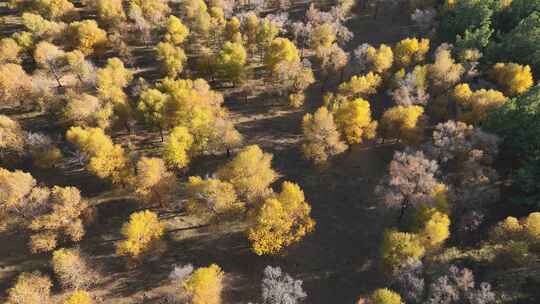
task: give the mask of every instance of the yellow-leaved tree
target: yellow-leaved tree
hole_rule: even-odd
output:
[[[269,185],[277,179],[277,173],[272,169],[271,164],[273,154],[265,153],[258,145],[251,145],[243,149],[228,163],[217,171],[217,177],[222,180],[231,183],[234,187],[241,200],[245,200],[249,204],[255,199],[264,195],[269,192]]]
[[[496,90],[491,90],[481,89],[476,91],[472,91],[468,84],[458,84],[452,92],[452,97],[455,99],[458,106],[458,118],[461,120],[470,124],[477,124],[483,121],[491,110],[501,107],[508,99],[503,93]]]
[[[250,53],[256,50],[257,39],[257,35],[260,25],[260,21],[256,14],[252,12],[248,12],[245,17],[243,29],[243,33],[245,36],[246,46]]]
[[[180,79],[176,80],[166,78],[159,84],[158,89],[170,96],[166,103],[163,116],[167,126],[175,127],[179,126],[186,127],[193,138],[193,145],[192,149],[194,153],[211,152],[218,148],[229,144],[240,139],[236,136],[230,136],[236,131],[229,118],[228,113],[222,106],[223,100],[223,96],[217,92],[212,90],[207,82],[203,79],[189,80]],[[227,136],[215,136],[223,133],[222,132],[225,128],[228,132]]]
[[[59,38],[60,35],[63,34],[68,25],[62,22],[56,22],[45,19],[40,15],[26,12],[22,14],[22,21],[23,25],[27,28],[32,35],[39,38],[48,39],[54,39]]]
[[[385,232],[381,248],[382,256],[382,262],[386,272],[392,273],[398,270],[411,259],[415,260],[421,258],[425,253],[425,249],[422,245],[421,239],[416,234],[396,231],[397,230],[390,230]]]
[[[377,74],[370,72],[366,75],[354,76],[347,82],[343,83],[339,85],[339,94],[352,98],[360,98],[368,96],[376,93],[378,88],[382,83],[382,78]]]
[[[368,47],[366,51],[366,57],[370,66],[370,69],[375,72],[380,74],[388,70],[392,67],[394,60],[394,55],[392,49],[388,46],[384,44],[381,44],[378,49],[371,46]]]
[[[87,262],[78,249],[68,249],[62,248],[53,252],[51,263],[54,273],[64,288],[84,289],[92,285],[96,277],[94,273],[89,266]]]
[[[50,190],[43,188],[37,188],[38,192],[33,192],[37,199],[47,202],[52,205],[50,212],[45,212],[34,217],[28,227],[35,233],[31,236],[29,244],[31,248],[32,252],[41,252],[53,250],[56,246],[58,241],[62,237],[67,238],[73,241],[80,241],[85,233],[82,217],[83,213],[88,207],[87,201],[81,197],[80,192],[76,187],[63,187],[55,186]]]
[[[219,67],[219,70],[225,78],[231,80],[235,84],[239,82],[243,78],[247,57],[247,53],[244,47],[241,43],[231,42],[226,42],[220,52],[218,58],[217,63]]]
[[[207,267],[201,267],[194,271],[182,284],[182,286],[190,298],[190,304],[217,304],[221,303],[221,292],[223,288],[223,280],[224,274],[219,265],[213,264]]]
[[[2,106],[23,105],[25,100],[30,94],[32,91],[32,78],[24,71],[20,65],[11,63],[0,64],[0,103]]]
[[[399,294],[389,289],[385,288],[379,288],[372,293],[370,297],[370,304],[402,304],[401,297]]]
[[[357,99],[344,101],[338,105],[337,109],[335,109],[334,114],[337,126],[349,144],[359,144],[365,139],[372,139],[376,136],[377,122],[372,120],[370,106],[368,101],[359,98]]]
[[[102,50],[107,42],[107,35],[105,31],[99,27],[96,21],[88,19],[86,20],[74,22],[70,24],[69,23],[68,32],[70,38],[70,42],[72,47],[79,50],[85,54],[85,55],[89,55],[93,53],[97,50]]]
[[[394,49],[395,60],[398,65],[402,67],[406,67],[414,63],[418,63],[423,61],[430,48],[430,43],[429,39],[406,38],[397,43]]]
[[[162,63],[162,68],[168,77],[175,78],[182,72],[186,61],[187,61],[187,57],[184,51],[181,47],[177,46],[172,43],[168,42],[160,42],[156,47],[157,59]]]
[[[310,47],[314,50],[321,48],[328,48],[332,46],[336,39],[336,28],[330,22],[326,22],[319,25],[315,26],[311,32],[310,39]]]
[[[134,180],[135,192],[145,203],[152,204],[156,203],[162,207],[166,206],[174,200],[177,186],[177,178],[172,172],[168,171],[163,160],[159,158],[153,158],[143,157],[136,163],[137,173]]]
[[[237,37],[240,35],[240,31],[241,23],[239,18],[237,17],[232,17],[231,19],[227,21],[225,26],[224,33],[225,39],[229,41],[233,41],[237,43],[239,43],[242,41],[236,41]]]
[[[46,18],[51,19],[57,19],[71,15],[73,15],[75,11],[75,7],[71,1],[67,0],[34,0],[30,2],[30,7],[35,11]],[[21,4],[24,2],[20,0]]]
[[[123,256],[127,256],[136,260],[141,258],[146,254],[152,254],[153,249],[155,249],[163,235],[165,231],[163,225],[158,218],[157,214],[148,210],[132,213],[129,222],[125,223],[122,228],[121,232],[125,239],[117,243],[116,248],[116,254]]]
[[[340,139],[340,134],[334,121],[333,114],[325,107],[321,107],[313,114],[308,114],[304,115],[302,125],[304,140],[302,147],[303,152],[306,159],[313,160],[317,164],[325,163],[330,157],[341,153],[347,149],[347,145]]]
[[[189,34],[189,30],[181,21],[177,16],[171,15],[168,19],[165,37],[165,41],[166,41],[178,46],[178,45],[182,44]]]
[[[280,30],[278,26],[267,18],[263,18],[259,23],[258,30],[256,38],[258,50],[262,52],[263,54],[268,51],[269,48],[278,34]]]
[[[540,240],[540,212],[533,212],[526,217],[520,220],[514,217],[508,217],[504,220],[500,222],[492,229],[490,237],[491,239],[502,243],[510,241],[526,241],[536,243]]]
[[[157,127],[160,131],[162,141],[164,140],[163,135],[163,130],[166,126],[165,112],[165,108],[169,101],[170,95],[164,93],[156,89],[147,89],[142,92],[139,97],[139,101],[137,109],[141,114],[146,124],[152,128],[156,128]]]
[[[89,293],[83,290],[77,290],[73,292],[61,303],[64,304],[92,304],[93,302],[91,297]]]
[[[37,271],[32,273],[24,272],[18,276],[14,286],[7,290],[7,300],[6,304],[32,304],[51,303],[50,290],[52,286],[51,280],[46,276]]]
[[[122,3],[122,0],[95,0],[86,2],[94,6],[97,12],[100,21],[112,26],[118,25],[124,21],[125,21],[126,17]]]
[[[425,207],[420,209],[416,217],[416,230],[423,246],[428,250],[440,247],[450,235],[450,219],[448,215],[437,210],[438,209]]]
[[[106,99],[109,96],[111,89],[118,88],[123,88],[127,87],[133,78],[133,72],[129,69],[127,69],[121,59],[115,57],[113,58],[109,58],[105,67],[96,71],[97,87],[99,95]]]
[[[131,4],[130,10],[132,10],[132,7],[137,7],[141,12],[145,19],[153,23],[153,24],[157,24],[161,22],[170,12],[170,7],[166,1],[158,0],[130,0],[130,6]]]
[[[264,60],[268,70],[270,71],[274,71],[278,64],[282,62],[296,62],[300,61],[299,52],[294,43],[286,38],[275,38],[270,44],[268,49]]]
[[[380,126],[379,131],[384,138],[394,138],[405,141],[409,143],[415,143],[420,141],[423,136],[423,131],[420,119],[424,112],[424,108],[420,106],[394,106],[384,112],[379,125]]]
[[[286,247],[301,240],[306,235],[314,230],[315,226],[315,222],[310,216],[311,207],[305,200],[304,194],[300,187],[294,183],[285,181],[282,185],[281,192],[272,197],[267,198],[259,208],[252,214],[250,219],[251,225],[247,232],[247,236],[251,243],[251,247],[254,253],[258,255],[277,254]]]
[[[0,64],[7,63],[14,63],[16,64],[20,63],[21,59],[19,55],[23,49],[18,45],[17,41],[12,38],[4,38],[0,40]]]
[[[490,72],[491,78],[495,80],[503,89],[504,93],[508,96],[514,96],[526,92],[534,83],[531,67],[528,65],[523,66],[515,63],[496,63]]]
[[[23,131],[18,121],[14,120],[9,117],[4,115],[0,115],[0,132],[1,136],[0,147],[0,159],[7,154],[20,154],[24,151],[25,141],[25,136]]]
[[[452,58],[452,54],[450,50],[446,48],[439,47],[435,54],[435,60],[433,64],[428,65],[427,69],[432,91],[437,94],[443,93],[459,82],[465,70],[462,64],[458,63]]]
[[[133,78],[133,72],[125,67],[123,62],[118,58],[109,58],[105,67],[97,70],[96,74],[97,84],[98,96],[103,103],[109,105],[113,108],[116,120],[121,124],[123,124],[129,130],[127,122],[131,119],[132,111],[130,104],[128,102],[126,93],[124,92],[124,88],[127,87]]]
[[[73,241],[80,241],[84,234],[83,215],[87,210],[88,204],[80,195],[79,189],[72,187],[55,187],[51,189],[37,186],[36,180],[29,174],[18,170],[13,172],[0,168],[0,204],[0,216],[2,228],[19,227],[31,230],[29,246],[33,252],[49,251],[55,248],[59,239],[69,239]]]
[[[68,92],[67,96],[68,98],[67,103],[61,113],[62,122],[71,126],[96,126],[106,129],[110,124],[110,118],[113,110],[112,105],[102,103],[97,97],[83,93],[79,95],[74,92]]]
[[[94,174],[101,178],[110,178],[115,184],[128,182],[130,177],[128,169],[128,160],[123,149],[120,145],[114,144],[110,137],[106,135],[102,129],[98,128],[92,128],[72,127],[67,132],[66,137],[68,141],[74,145],[88,158],[87,169]]]
[[[198,176],[190,176],[186,187],[186,191],[188,196],[188,200],[186,204],[186,209],[189,214],[193,214],[204,219],[211,220],[224,217],[226,218],[240,214],[245,210],[245,204],[239,201],[233,185],[227,182],[214,178],[203,179]]]
[[[188,129],[186,127],[178,126],[173,129],[169,135],[164,145],[163,153],[163,157],[166,162],[171,166],[181,169],[185,167],[189,164],[190,160],[190,151],[192,147],[194,140]]]
[[[540,212],[532,212],[534,213],[530,213],[524,221],[524,226],[527,237],[534,241],[536,241],[540,240]]]

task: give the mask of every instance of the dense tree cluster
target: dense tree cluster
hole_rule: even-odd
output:
[[[66,239],[79,242],[85,234],[84,223],[84,214],[89,206],[86,200],[82,198],[78,189],[74,187],[61,187],[57,186],[50,188],[38,185],[36,180],[29,174],[18,170],[12,171],[0,168],[0,185],[2,192],[0,198],[1,214],[4,228],[22,228],[27,230],[31,233],[29,245],[33,252],[49,251],[54,249],[61,240]]]
[[[483,304],[536,301],[531,291],[540,252],[539,180],[540,176],[540,86],[536,84],[540,71],[540,0],[365,0],[298,1],[286,0],[128,0],[11,0],[0,5],[5,26],[0,43],[0,230],[7,238],[24,237],[31,253],[50,259],[36,272],[26,262],[2,300],[10,304],[87,304],[105,301],[99,263],[110,264],[109,255],[127,262],[129,270],[199,254],[207,266],[175,265],[170,276],[167,303],[220,304],[231,282],[241,282],[227,273],[241,274],[233,263],[212,264],[211,258],[234,249],[242,261],[246,254],[277,256],[272,260],[282,266],[292,261],[297,267],[286,271],[310,280],[309,287],[357,268],[383,272],[382,286],[367,285],[357,303],[386,304]],[[359,235],[358,230],[345,226],[360,215],[372,213],[366,204],[372,202],[382,210],[369,216],[381,225],[364,224],[381,244],[371,244],[364,267],[351,258],[348,265],[313,275],[304,271],[312,256],[299,263],[293,259],[308,252],[325,255],[319,261],[341,260],[341,252],[318,251],[322,241],[325,246]],[[279,267],[267,266],[262,273],[260,304],[293,304],[319,301],[307,298],[301,282]],[[215,254],[203,255],[208,239],[218,242]],[[235,240],[239,247],[226,246],[224,234]],[[381,268],[374,267],[372,252],[378,252]],[[99,258],[92,246],[103,239]],[[103,229],[119,224],[110,237]],[[143,293],[142,302],[160,301]],[[287,138],[276,136],[294,129]],[[383,219],[397,217],[397,223]]]

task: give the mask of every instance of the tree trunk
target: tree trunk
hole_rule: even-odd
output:
[[[161,142],[164,142],[164,138],[163,131],[162,127],[160,125],[159,130],[160,132]]]
[[[400,214],[398,218],[398,224],[400,224],[404,216],[405,212],[409,205],[409,203],[408,202],[404,202],[401,207]]]
[[[129,126],[129,124],[126,120],[124,123],[124,126],[129,134],[131,134],[131,130]]]
[[[61,84],[59,76],[57,75],[55,67],[51,64],[50,67],[52,73],[60,88],[63,88],[62,84]]]
[[[324,93],[325,85],[329,77],[329,75],[326,75],[321,83],[321,94]]]

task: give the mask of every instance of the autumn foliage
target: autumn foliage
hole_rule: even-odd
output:
[[[224,273],[218,265],[214,264],[207,267],[202,267],[195,270],[183,284],[183,288],[188,294],[190,299],[190,303],[195,304],[217,304],[221,303],[221,292],[223,288],[223,279]]]
[[[131,214],[129,222],[128,222],[123,225],[121,232],[125,239],[116,244],[116,250],[117,254],[123,256],[127,256],[134,259],[138,259],[142,257],[146,254],[151,254],[152,249],[162,237],[164,233],[164,226],[159,220],[156,214],[147,210]]]
[[[263,203],[253,215],[251,219],[252,223],[247,233],[248,238],[251,242],[252,249],[257,255],[276,254],[280,252],[286,247],[297,242],[306,235],[314,230],[315,222],[310,216],[311,207],[305,200],[304,194],[298,185],[290,182],[283,182],[281,192],[272,197],[266,199]]]

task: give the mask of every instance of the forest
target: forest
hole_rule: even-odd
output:
[[[0,303],[13,304],[540,304],[540,182],[540,100],[540,0],[0,0]]]

